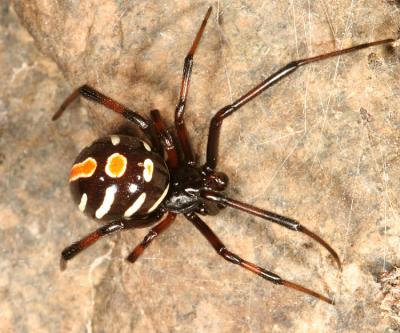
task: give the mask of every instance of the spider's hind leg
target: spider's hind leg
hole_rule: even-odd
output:
[[[115,221],[99,228],[78,241],[74,242],[69,246],[64,249],[61,254],[60,265],[61,270],[65,270],[68,261],[87,248],[92,245],[96,242],[102,237],[124,229],[124,225],[122,221]]]
[[[150,215],[141,219],[129,220],[120,220],[114,221],[108,224],[101,227],[77,241],[72,244],[64,249],[61,254],[60,266],[61,270],[65,270],[67,261],[73,258],[81,252],[86,249],[92,245],[104,236],[112,234],[112,233],[126,229],[130,229],[152,224],[160,219],[163,213],[162,211],[155,211]]]
[[[168,228],[175,220],[176,214],[172,213],[168,213],[166,217],[158,224],[150,230],[144,238],[142,242],[138,245],[135,248],[126,259],[133,264],[155,238]]]
[[[151,140],[153,146],[159,151],[161,151],[161,147],[159,141],[158,141],[154,132],[153,124],[147,119],[111,98],[103,94],[97,90],[85,84],[72,92],[64,101],[52,118],[53,121],[58,119],[64,112],[71,103],[81,96],[91,101],[99,104],[113,111],[122,115],[123,117],[132,122],[142,130]]]

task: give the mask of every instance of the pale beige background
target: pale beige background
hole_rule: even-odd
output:
[[[50,122],[51,115],[74,87],[87,82],[145,115],[156,106],[170,123],[177,98],[183,60],[208,5],[213,4],[214,10],[196,58],[187,115],[193,145],[203,161],[209,120],[212,114],[293,58],[308,56],[367,41],[397,36],[399,25],[399,7],[396,1],[306,0],[274,1],[96,1],[14,0],[11,7],[7,0],[0,4],[0,254],[0,332],[394,332],[395,327],[380,311],[380,285],[376,281],[378,273],[399,263],[399,130],[400,124],[399,53],[379,47],[303,69],[266,93],[228,120],[223,126],[220,168],[230,175],[229,195],[298,219],[333,245],[344,262],[343,274],[336,270],[325,250],[303,236],[228,209],[217,217],[205,219],[231,250],[289,279],[335,297],[337,305],[333,307],[296,292],[269,283],[223,261],[193,227],[181,217],[166,234],[156,240],[135,265],[128,264],[123,258],[144,236],[145,230],[131,231],[105,239],[72,261],[66,272],[60,273],[58,265],[60,250],[95,228],[96,224],[82,215],[70,200],[67,179],[70,166],[79,150],[99,135],[112,132],[122,121],[102,108],[85,101],[78,103],[57,123]]]

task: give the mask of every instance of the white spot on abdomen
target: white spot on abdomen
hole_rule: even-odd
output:
[[[169,188],[169,183],[166,188],[160,197],[155,203],[148,211],[148,213],[149,213],[155,210],[164,199],[166,196],[168,192]]]
[[[127,218],[131,217],[134,213],[138,211],[143,204],[146,198],[146,193],[142,193],[129,208],[125,211],[124,216],[126,218]]]
[[[87,201],[88,198],[86,193],[83,193],[83,194],[80,201],[79,206],[78,206],[81,212],[85,212],[84,211],[86,207]]]
[[[128,189],[130,193],[134,193],[138,190],[138,186],[135,184],[130,184]]]
[[[117,187],[116,185],[112,185],[106,189],[105,195],[102,203],[100,207],[96,210],[95,214],[96,218],[100,219],[109,212],[114,201],[116,192],[117,192]]]
[[[142,141],[143,145],[147,151],[151,151],[151,147],[144,141]]]
[[[111,141],[114,146],[118,145],[120,142],[120,137],[117,135],[111,135],[110,137]]]
[[[143,175],[144,179],[146,182],[150,182],[151,181],[154,169],[154,165],[151,159],[147,159],[144,161],[143,168],[144,166]]]

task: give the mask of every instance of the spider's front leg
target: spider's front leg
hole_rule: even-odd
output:
[[[176,169],[179,163],[178,158],[178,153],[173,139],[169,131],[165,127],[163,122],[159,111],[155,109],[150,112],[152,120],[153,120],[155,128],[161,143],[167,155],[167,163],[170,170]]]
[[[320,237],[306,228],[297,221],[293,219],[247,204],[227,197],[218,192],[210,191],[202,191],[200,195],[205,199],[222,205],[231,207],[261,218],[263,219],[280,225],[291,230],[303,233],[310,237],[326,248],[333,258],[337,264],[339,269],[342,270],[341,262],[338,255],[334,249],[325,241]]]
[[[189,213],[184,215],[203,235],[209,242],[218,254],[228,261],[232,263],[240,266],[275,284],[279,284],[302,292],[319,299],[330,304],[334,304],[334,300],[324,296],[312,290],[292,282],[283,279],[274,273],[269,271],[243,259],[234,253],[228,250],[215,233],[208,227],[206,223],[199,218],[195,213]]]
[[[198,46],[206,25],[212,10],[210,6],[207,12],[198,31],[191,47],[188,53],[185,58],[183,72],[179,101],[176,108],[175,113],[175,126],[177,134],[178,139],[183,151],[185,157],[185,161],[190,164],[194,163],[194,157],[190,143],[187,131],[184,120],[184,115],[187,97],[189,89],[190,81],[190,77],[192,72],[193,62],[193,58]]]
[[[245,94],[231,104],[224,107],[215,114],[211,120],[209,128],[206,162],[204,166],[205,171],[213,172],[217,166],[218,156],[218,150],[221,127],[224,119],[231,115],[260,94],[292,73],[302,66],[330,58],[368,48],[376,45],[387,44],[397,41],[393,39],[385,39],[383,40],[362,44],[352,47],[328,53],[308,58],[292,61],[274,73],[265,80]]]

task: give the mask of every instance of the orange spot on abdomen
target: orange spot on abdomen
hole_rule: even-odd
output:
[[[94,159],[90,157],[84,161],[80,163],[73,165],[72,169],[71,169],[69,181],[74,181],[80,178],[87,178],[91,177],[94,173],[97,167],[97,163],[95,159]]]
[[[105,167],[105,171],[107,175],[113,178],[118,178],[123,176],[126,170],[127,165],[127,161],[126,157],[118,153],[115,153],[108,157],[106,166]]]

